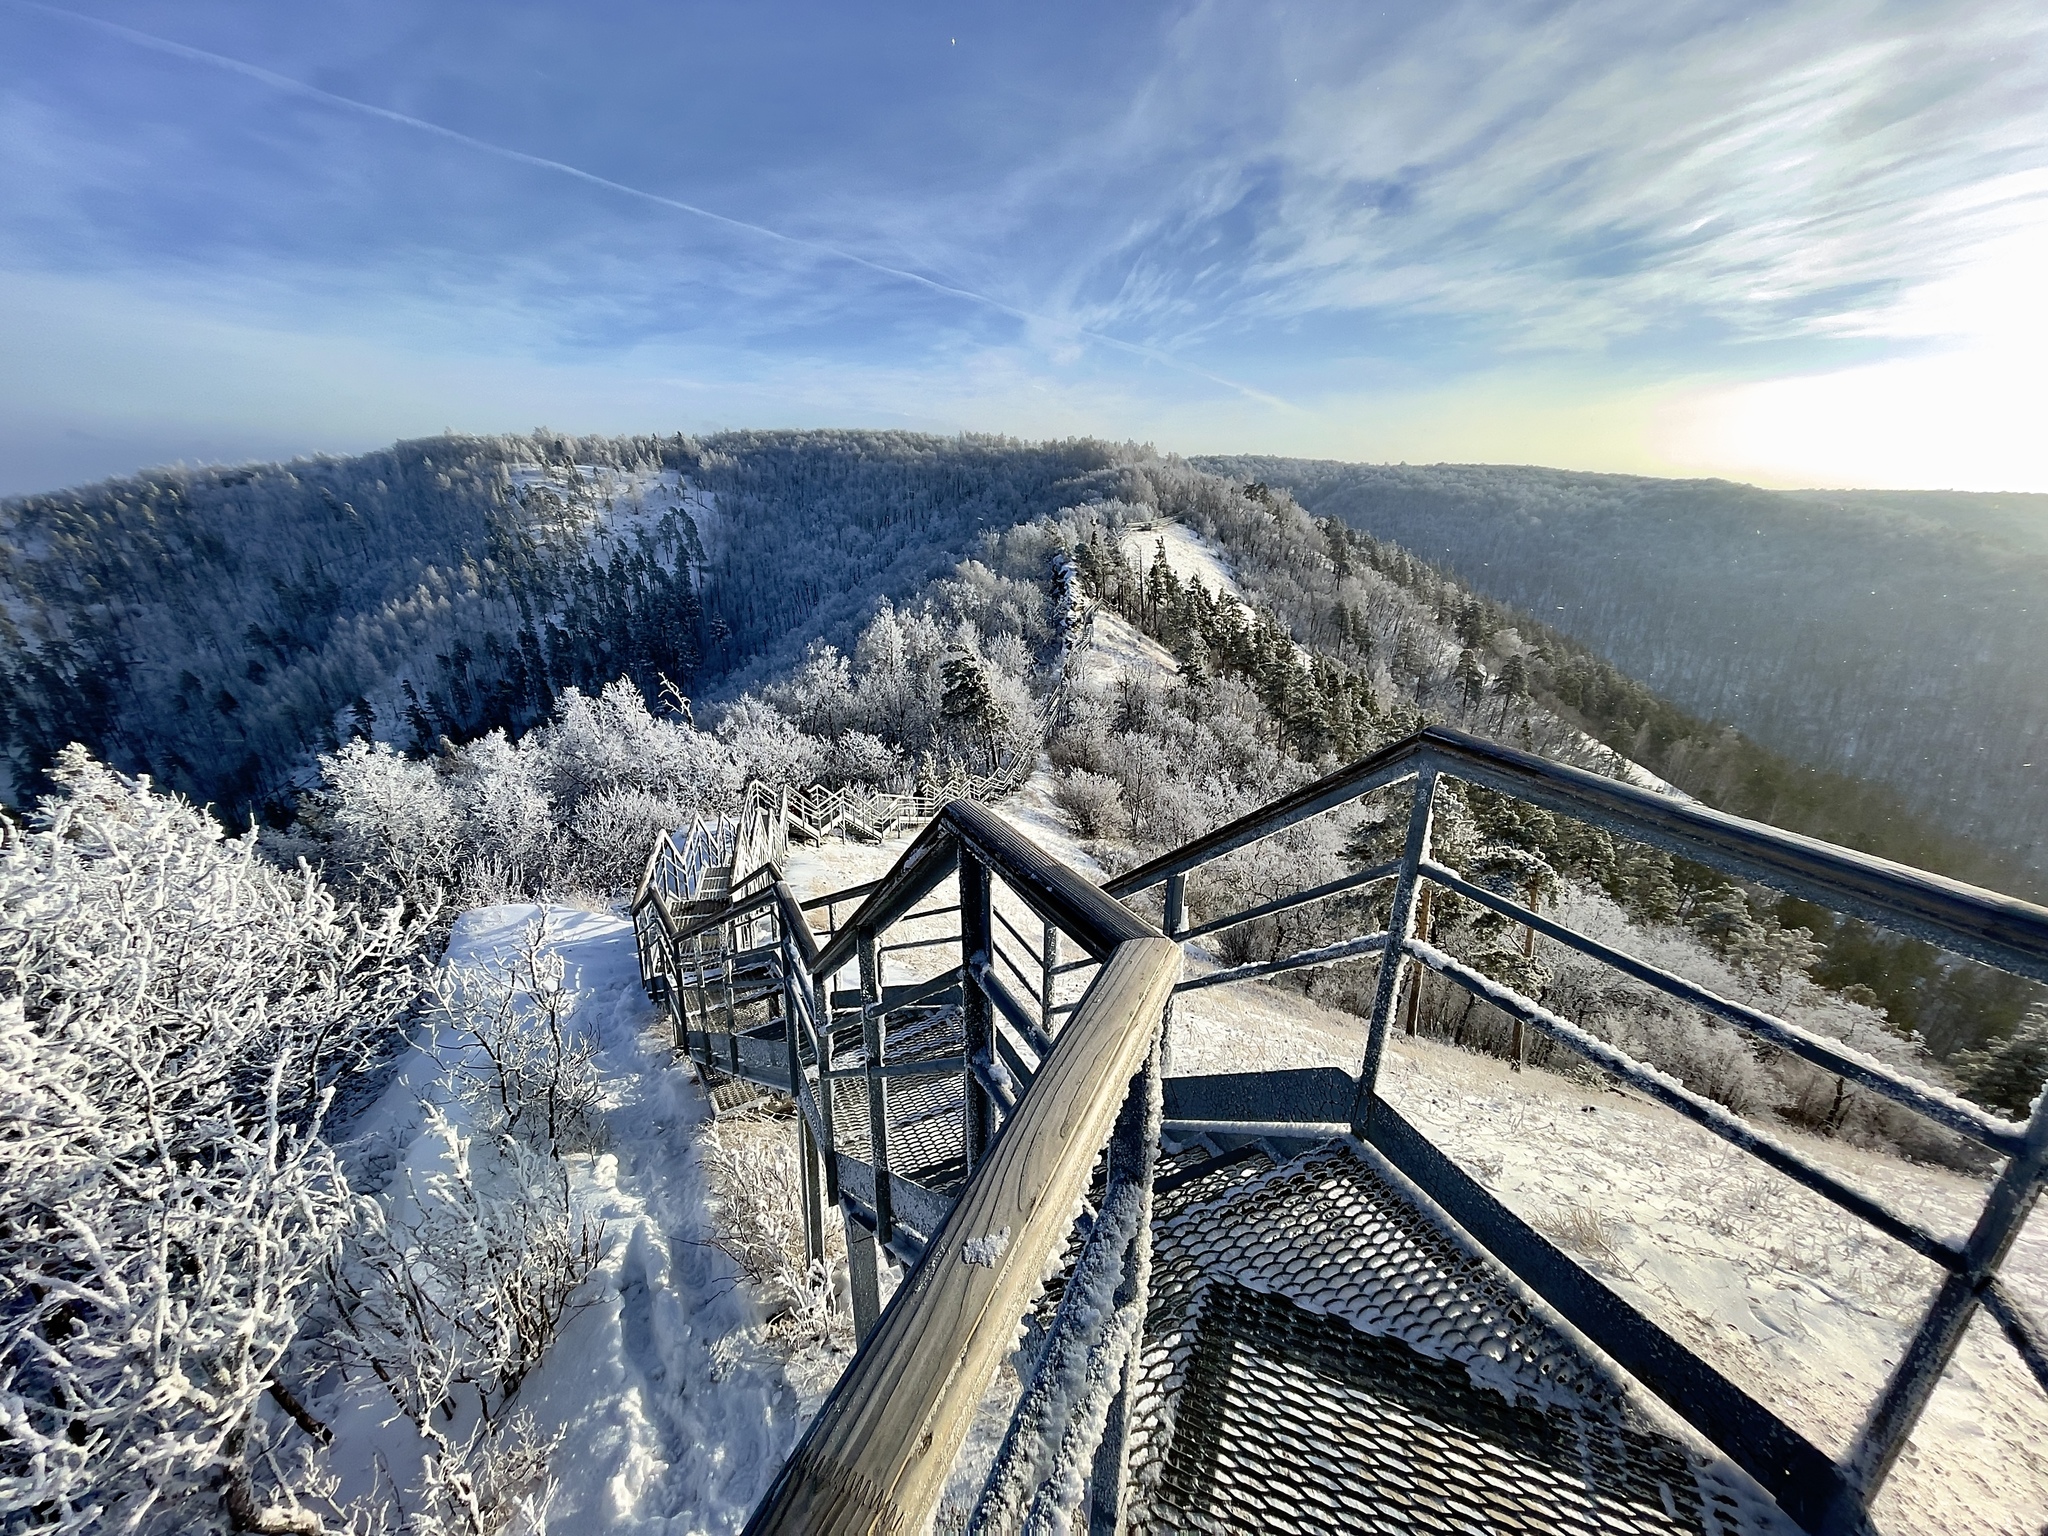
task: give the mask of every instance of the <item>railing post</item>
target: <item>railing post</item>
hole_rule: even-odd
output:
[[[962,960],[963,1051],[966,1060],[963,1139],[968,1171],[978,1165],[993,1133],[995,1105],[971,1068],[978,1056],[994,1067],[993,1011],[989,999],[973,977],[976,960],[993,962],[990,874],[985,864],[962,842],[957,863],[961,927],[960,949]]]
[[[1382,953],[1361,1074],[1351,1114],[1352,1126],[1362,1135],[1368,1128],[1376,1093],[1376,1085],[1402,977],[1409,962],[1406,949],[1413,935],[1421,864],[1429,857],[1433,798],[1437,775],[1434,769],[1425,765],[1418,770],[1403,855],[1392,898],[1386,949]]]
[[[1162,930],[1167,937],[1181,945],[1180,935],[1186,930],[1186,898],[1187,874],[1183,872],[1169,876],[1164,892]],[[1161,1027],[1162,1074],[1171,1070],[1174,1029],[1177,1019],[1177,1003],[1170,995],[1163,1012]],[[1182,944],[1183,975],[1185,948]]]
[[[1162,1013],[1161,1032],[1111,1141],[1107,1174],[1110,1184],[1126,1178],[1142,1189],[1141,1209],[1133,1241],[1126,1255],[1124,1278],[1113,1299],[1115,1309],[1134,1313],[1131,1338],[1091,1466],[1088,1518],[1088,1536],[1121,1536],[1128,1488],[1128,1448],[1131,1404],[1141,1360],[1150,1283],[1152,1198],[1163,1096],[1165,1025],[1173,1004],[1169,1001]]]
[[[733,1077],[741,1076],[735,996],[735,956],[740,945],[738,923],[728,922],[720,929],[723,946],[722,962],[723,996],[730,1067]]]
[[[1054,1010],[1056,1006],[1056,971],[1061,962],[1061,935],[1059,929],[1049,921],[1043,924],[1043,939],[1041,955],[1041,1025],[1048,1038],[1057,1032]]]
[[[713,1066],[709,1024],[711,1003],[709,991],[705,978],[705,935],[701,931],[693,938],[694,968],[693,990],[696,994],[697,1014],[694,1031],[700,1038],[701,1064],[709,1071]]]
[[[887,1134],[887,1086],[880,1069],[883,1063],[884,1043],[881,1019],[881,970],[875,933],[871,930],[860,935],[858,959],[860,982],[862,1036],[865,1056],[870,1158],[874,1170],[877,1237],[885,1247],[894,1237]]]
[[[1947,1275],[1842,1465],[1845,1491],[1823,1526],[1828,1536],[1867,1530],[1867,1508],[1890,1473],[1934,1389],[1950,1363],[1983,1297],[2037,1200],[2048,1175],[2048,1091],[2036,1100],[2023,1147],[1993,1186],[1964,1249],[1964,1267]]]
[[[1403,1011],[1403,1033],[1412,1038],[1417,1034],[1424,971],[1418,965],[1408,972]],[[1419,893],[1415,928],[1418,935],[1426,942],[1430,941],[1433,888],[1424,884]]]
[[[800,1007],[809,979],[792,936],[787,929],[788,914],[779,912],[775,921],[781,939],[782,999],[785,1027],[786,1056],[790,1096],[797,1104],[798,1153],[800,1169],[800,1197],[804,1226],[806,1264],[817,1264],[824,1259],[824,1233],[815,1142],[801,1104],[804,1079],[802,1023],[807,1010]]]
[[[842,1216],[845,1228],[851,1296],[856,1338],[864,1342],[875,1327],[880,1312],[878,1259],[876,1238],[842,1201]]]
[[[820,1182],[819,1151],[808,1121],[799,1114],[798,1121],[799,1153],[806,1262],[811,1265],[822,1264],[825,1258],[825,1234]]]

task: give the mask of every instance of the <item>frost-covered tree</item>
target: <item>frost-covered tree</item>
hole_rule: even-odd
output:
[[[2048,1080],[2048,1010],[2038,1008],[2029,1012],[2012,1032],[1979,1051],[1958,1053],[1952,1063],[1966,1093],[1983,1104],[2017,1115],[2026,1115]]]
[[[0,1229],[0,1521],[65,1531],[209,1529],[266,1518],[249,1491],[242,1450],[252,1413],[296,1335],[316,1278],[348,1218],[348,1192],[320,1131],[332,1093],[378,1054],[419,988],[413,962],[420,935],[391,911],[374,920],[337,903],[310,873],[283,874],[258,856],[253,837],[230,839],[203,813],[103,768],[75,747],[59,756],[57,785],[24,829],[5,824],[0,860]]]
[[[633,683],[619,678],[594,696],[566,689],[552,719],[512,743],[499,731],[426,760],[409,758],[383,743],[355,740],[321,760],[322,784],[304,805],[299,834],[275,839],[280,850],[319,859],[354,889],[424,907],[460,908],[572,889],[614,894],[632,888],[657,832],[734,810],[747,775],[786,771],[816,749],[770,710],[766,716],[767,744],[746,732],[744,721],[724,739],[679,720],[656,718]]]

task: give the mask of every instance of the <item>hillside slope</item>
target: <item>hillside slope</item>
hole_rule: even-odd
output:
[[[2048,604],[2048,497],[1921,492],[1772,492],[1730,483],[1571,473],[1523,466],[1389,466],[1245,456],[1196,460],[1201,467],[1290,489],[1302,504],[1446,566],[1474,588],[1530,612],[1599,652],[1626,659],[1629,673],[1687,709],[1725,722],[1813,766],[1880,780],[1955,831],[2048,870],[2048,800],[2039,793],[2048,720],[2048,652],[2039,635]]]
[[[572,438],[542,431],[527,436],[424,439],[358,457],[223,469],[170,469],[0,504],[0,800],[26,802],[60,747],[81,740],[101,759],[239,816],[284,805],[315,755],[358,733],[417,751],[546,718],[562,691],[629,677],[651,698],[666,679],[686,691],[775,674],[814,636],[845,643],[875,605],[953,567],[983,534],[1117,489],[1120,452],[1092,441],[1051,444],[884,433],[730,433],[711,438]]]

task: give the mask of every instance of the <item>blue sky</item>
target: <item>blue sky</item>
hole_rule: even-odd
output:
[[[702,430],[722,426],[865,425],[1142,439],[1175,451],[1264,451],[1365,459],[1501,461],[1819,483],[2048,490],[2048,7],[2027,5],[1725,4],[1098,5],[354,3],[294,6],[215,0],[58,6],[0,0],[0,492],[40,489],[151,463],[346,451],[441,429]]]

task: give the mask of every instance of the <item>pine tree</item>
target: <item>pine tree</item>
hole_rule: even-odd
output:
[[[1475,708],[1484,696],[1487,686],[1486,678],[1473,650],[1467,648],[1461,651],[1454,674],[1454,678],[1467,709]]]
[[[1529,694],[1529,676],[1526,663],[1519,654],[1508,658],[1493,685],[1493,691],[1501,701],[1500,726],[1505,728],[1509,712],[1518,700],[1526,700]]]
[[[2048,1010],[2038,1008],[2030,1011],[2010,1033],[1982,1050],[1958,1053],[1949,1063],[1969,1096],[1985,1105],[2024,1117],[2048,1080]]]
[[[992,690],[983,664],[979,658],[958,647],[940,670],[943,687],[941,711],[944,718],[965,730],[979,731],[992,769],[997,757],[996,735],[1005,723],[1003,711]]]

